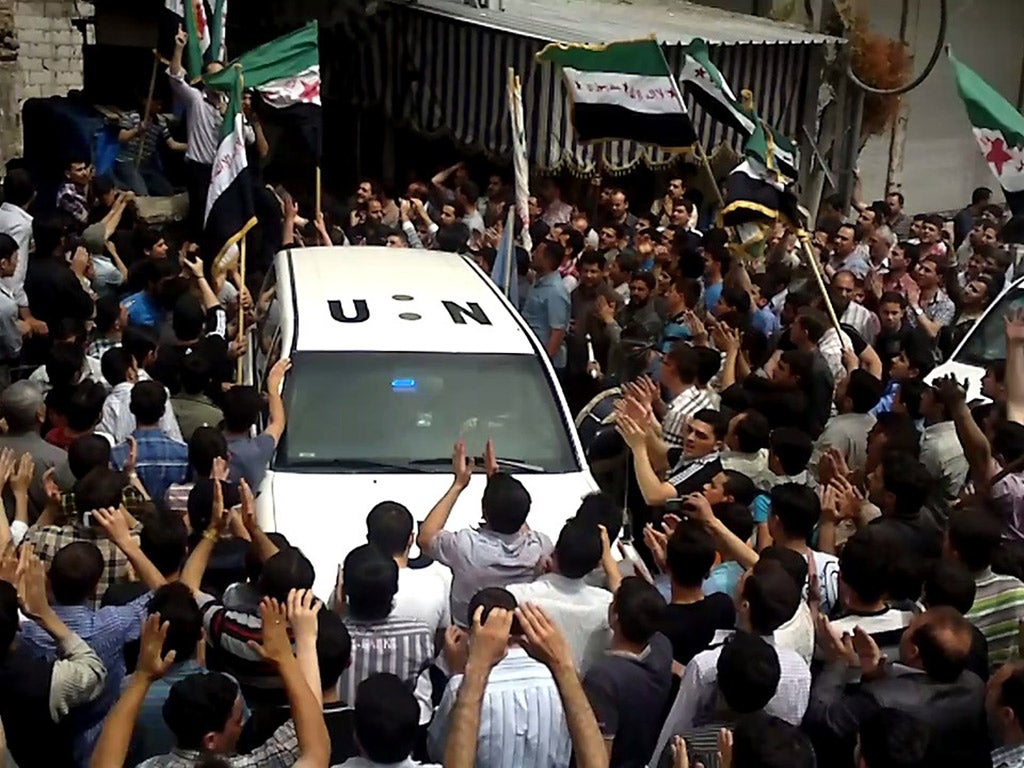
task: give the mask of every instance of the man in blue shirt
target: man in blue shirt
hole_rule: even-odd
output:
[[[166,259],[148,260],[139,265],[139,278],[145,280],[146,287],[141,291],[129,295],[122,300],[122,305],[127,309],[129,324],[149,328],[157,328],[167,314],[160,301],[160,295],[164,285],[176,276],[178,271],[174,262]]]
[[[544,347],[558,375],[563,376],[567,361],[565,340],[569,325],[571,310],[570,298],[558,270],[561,259],[559,250],[551,246],[550,241],[545,241],[537,245],[532,256],[532,264],[537,276],[531,291],[523,306],[522,316]]]
[[[707,312],[713,313],[722,292],[724,275],[728,272],[730,265],[730,256],[725,245],[717,243],[706,244],[703,255],[705,267],[703,279],[704,289],[703,301]]]
[[[137,452],[135,467],[139,477],[151,498],[163,500],[168,488],[173,484],[185,482],[188,477],[188,446],[184,443],[173,439],[163,432],[159,425],[167,404],[167,392],[162,385],[154,381],[139,381],[132,388],[129,407],[136,420],[137,428],[132,432]],[[131,446],[128,441],[114,447],[111,451],[111,462],[117,470],[123,470],[130,462]]]
[[[103,663],[107,672],[103,692],[94,701],[72,711],[68,718],[75,733],[74,748],[76,759],[84,764],[91,753],[102,729],[103,719],[118,698],[121,683],[126,673],[124,647],[126,643],[138,639],[150,594],[146,593],[127,605],[94,610],[86,604],[96,593],[105,565],[103,556],[96,545],[85,541],[72,542],[59,550],[53,559],[48,574],[57,616],[92,648]],[[22,641],[35,655],[50,659],[58,658],[55,640],[37,624],[29,622],[22,626]]]

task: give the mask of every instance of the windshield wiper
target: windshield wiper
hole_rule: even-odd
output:
[[[518,472],[529,473],[542,473],[546,470],[540,466],[528,463],[515,459],[502,458],[498,457],[496,460],[500,468],[513,470]],[[450,465],[453,460],[449,457],[436,457],[438,458],[420,459],[409,461],[410,465],[421,466],[437,466]],[[474,461],[477,468],[484,467],[484,462],[482,457],[474,457]]]
[[[287,468],[332,468],[358,470],[377,470],[391,472],[408,472],[419,473],[423,471],[413,466],[414,462],[406,463],[387,462],[374,460],[339,458],[326,458],[322,459],[301,459],[287,462]]]

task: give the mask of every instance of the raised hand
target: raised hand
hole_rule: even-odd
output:
[[[262,659],[275,666],[279,666],[294,657],[287,631],[287,611],[275,598],[264,597],[260,604],[260,613],[262,625],[262,643],[248,642],[249,647],[256,651]]]
[[[145,620],[142,627],[136,673],[151,682],[161,678],[165,675],[175,660],[176,651],[172,650],[163,656],[163,649],[170,625],[169,621],[161,622],[161,617],[159,613],[154,613]]]
[[[474,468],[474,461],[472,457],[467,457],[465,441],[460,439],[455,445],[453,450],[452,467],[455,478],[455,485],[462,490],[468,487]]]
[[[180,24],[175,37],[175,44],[177,48],[184,49],[188,42],[189,38],[188,34]]]
[[[646,435],[646,431],[641,425],[625,414],[620,414],[616,420],[616,429],[632,451],[642,447],[645,443]]]
[[[240,482],[241,512],[241,516],[243,525],[250,535],[259,529],[256,512],[256,506],[253,492],[244,477]]]
[[[287,616],[297,643],[302,639],[310,640],[315,643],[318,633],[318,614],[323,604],[313,595],[312,590],[302,589],[291,589],[288,595],[287,602]]]
[[[500,471],[492,438],[486,441],[483,459],[486,474],[489,478]]]
[[[484,610],[480,605],[474,614],[472,628],[469,638],[468,663],[479,663],[489,669],[497,665],[505,656],[514,615],[512,611],[499,608],[492,608],[485,621],[481,621]]]
[[[1009,311],[1004,317],[1004,328],[1007,344],[1024,344],[1024,309],[1019,308]]]
[[[34,475],[35,466],[33,458],[31,454],[27,452],[20,457],[17,463],[14,471],[11,475],[8,481],[12,491],[16,495],[27,493]]]
[[[515,610],[524,633],[523,647],[531,657],[549,667],[553,671],[558,668],[574,668],[574,663],[570,647],[564,635],[540,607],[531,603],[525,603]]]
[[[131,534],[129,525],[124,513],[119,507],[93,510],[93,518],[106,533],[108,539],[122,550],[131,543]]]

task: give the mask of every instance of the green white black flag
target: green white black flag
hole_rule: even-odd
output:
[[[680,84],[706,112],[719,122],[728,125],[744,136],[749,137],[756,129],[756,116],[745,109],[721,73],[710,58],[708,45],[703,39],[697,38],[683,48],[684,58],[679,77]]]
[[[629,140],[671,148],[689,147],[696,141],[696,135],[674,78],[657,41],[651,39],[616,42],[600,46],[551,43],[537,55],[538,60],[561,65],[572,109],[572,122],[579,141]]]

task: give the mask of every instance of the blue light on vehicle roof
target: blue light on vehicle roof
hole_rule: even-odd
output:
[[[410,378],[400,378],[391,380],[392,390],[396,392],[403,392],[416,391],[417,387],[417,380]]]

